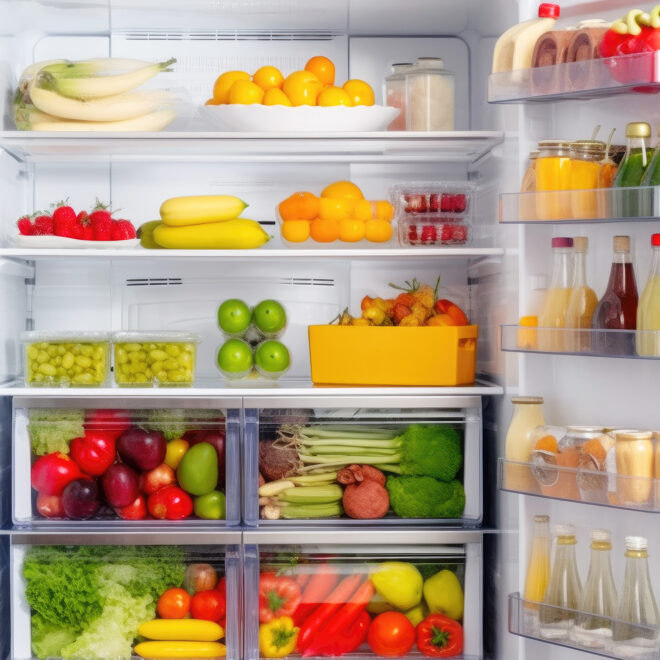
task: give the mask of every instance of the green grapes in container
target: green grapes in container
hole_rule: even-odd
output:
[[[143,332],[125,332],[114,334],[114,366],[115,382],[120,386],[144,387],[149,386],[192,386],[194,381],[197,345],[200,337],[192,333],[174,332],[147,333]]]
[[[21,341],[24,347],[25,365],[25,381],[28,386],[98,387],[107,383],[110,358],[110,339],[108,334],[97,332],[61,332],[29,331],[21,334]]]

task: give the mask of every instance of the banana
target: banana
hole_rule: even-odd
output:
[[[156,243],[153,237],[154,229],[161,224],[162,224],[160,220],[146,222],[137,229],[137,236],[140,240],[141,246],[148,249],[162,249],[161,246]]]
[[[217,642],[173,641],[150,641],[137,644],[134,649],[135,653],[144,658],[154,659],[165,658],[214,658],[225,657],[226,653],[225,645]]]
[[[154,132],[161,131],[176,118],[176,112],[171,109],[160,109],[134,118],[121,121],[94,122],[90,121],[73,121],[65,120],[55,117],[44,119],[31,123],[20,130],[49,131],[81,131],[116,132],[120,131],[143,132]]]
[[[325,486],[301,486],[288,489],[283,491],[278,494],[279,499],[286,502],[301,504],[322,504],[336,502],[342,499],[343,493],[343,489],[337,484]]]
[[[163,247],[171,249],[246,249],[257,248],[267,242],[270,238],[257,221],[241,218],[220,222],[179,227],[172,227],[162,224],[154,229],[154,240]]]
[[[155,619],[139,625],[138,634],[151,640],[172,641],[186,641],[213,642],[221,639],[224,635],[223,628],[218,624],[207,620],[185,619]]]
[[[230,220],[238,217],[248,205],[237,197],[229,195],[209,195],[205,196],[189,196],[177,197],[166,200],[160,207],[160,214],[164,223],[170,226],[184,226]]]

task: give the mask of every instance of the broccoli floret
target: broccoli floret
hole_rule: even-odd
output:
[[[445,483],[427,476],[388,476],[386,485],[390,498],[390,506],[398,516],[404,518],[458,518],[462,515],[465,504],[465,495],[463,486],[459,481],[455,480],[450,483]]]
[[[462,441],[458,432],[454,429],[438,425],[422,425],[416,424],[408,427],[401,437],[402,442],[400,468],[402,475],[416,475],[432,477],[448,483],[455,478],[462,465]]]

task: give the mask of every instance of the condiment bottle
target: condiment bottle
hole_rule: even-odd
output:
[[[630,250],[630,236],[614,236],[613,245],[614,252],[608,285],[594,312],[592,323],[592,328],[602,330],[634,330],[636,326],[638,296],[634,271]],[[595,334],[592,338],[593,347],[604,355],[634,355],[634,333],[624,333],[606,332]]]
[[[637,330],[646,332],[637,332],[636,337],[636,350],[638,355],[660,357],[660,233],[652,234],[651,241],[653,252],[653,259],[649,277],[639,302],[637,310]]]
[[[617,494],[621,503],[625,505],[636,505],[647,504],[653,490],[654,460],[653,433],[649,431],[632,431],[630,432],[617,432],[615,436],[616,440],[615,449],[617,480]]]
[[[519,205],[519,220],[527,221],[536,219],[536,199],[534,194],[537,190],[536,173],[536,161],[539,155],[539,151],[532,151],[529,156],[529,164],[523,178],[520,191],[521,195]]]
[[[660,143],[655,148],[654,152],[644,176],[642,183],[643,186],[656,186],[660,185]],[[658,137],[660,137],[660,125],[658,131]]]
[[[604,142],[595,140],[583,140],[572,143],[570,151],[571,165],[570,163],[571,181],[570,187],[574,191],[571,196],[571,209],[572,217],[576,219],[593,219],[598,217],[598,195],[596,191],[598,187],[601,162],[605,155],[606,146]]]
[[[618,188],[641,187],[650,158],[649,147],[649,139],[651,135],[651,126],[645,122],[634,122],[627,124],[626,131],[627,144],[625,154],[613,183],[613,187]],[[615,192],[614,201],[614,217],[643,217],[650,214],[646,198],[649,191],[631,190]]]
[[[434,57],[419,57],[416,63],[405,72],[406,90],[406,105],[407,109],[406,120],[408,130],[423,131],[454,131],[454,116],[455,78],[454,73],[446,70],[442,59]]]
[[[611,565],[611,536],[608,530],[595,529],[591,531],[591,555],[588,573],[579,607],[580,613],[577,617],[575,626],[571,632],[571,639],[588,648],[604,648],[612,638],[613,619],[616,615],[617,603],[617,595]]]
[[[572,215],[571,192],[571,173],[570,142],[555,140],[545,140],[538,143],[539,154],[536,164],[536,184],[537,188],[536,203],[537,220],[549,220],[570,219]],[[548,192],[550,191],[563,191],[561,192]]]
[[[620,657],[642,657],[658,645],[657,628],[660,624],[660,617],[650,580],[648,564],[648,543],[645,537],[629,536],[625,538],[625,554],[626,560],[623,587],[618,606],[616,619],[613,630],[613,640],[615,644],[616,654]]]
[[[386,100],[386,105],[400,109],[400,114],[388,125],[388,130],[406,130],[406,91],[405,72],[413,66],[412,63],[394,63],[391,68],[392,73],[385,78],[384,89],[384,96]]]
[[[588,249],[588,237],[575,237],[573,241],[574,263],[574,279],[566,312],[565,327],[583,330],[575,333],[567,333],[567,351],[588,351],[591,347],[591,339],[590,332],[584,329],[590,329],[594,311],[598,303],[597,295],[592,288],[588,286],[586,274],[586,260]]]
[[[507,432],[505,444],[505,459],[530,464],[535,441],[534,430],[539,426],[544,426],[545,422],[542,411],[543,397],[527,396],[529,397],[515,397],[510,400],[514,406],[512,419]],[[513,491],[537,493],[537,485],[528,465],[507,464],[504,477],[505,488]]]
[[[524,590],[525,610],[525,616],[532,619],[527,623],[536,630],[538,622],[539,603],[543,600],[550,575],[550,567],[551,547],[549,525],[549,515],[534,515],[534,533],[531,551],[528,564]]]
[[[660,431],[655,431],[653,435],[654,437],[654,493],[653,508],[656,510],[660,509]]]
[[[557,544],[554,561],[549,581],[540,611],[540,636],[547,639],[568,639],[570,629],[575,625],[575,612],[578,608],[582,590],[577,568],[575,546],[577,542],[574,525],[556,525],[554,530],[557,538]]]

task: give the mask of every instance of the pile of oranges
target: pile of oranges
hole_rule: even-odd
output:
[[[331,60],[323,56],[315,56],[308,61],[303,70],[294,72],[285,78],[275,66],[263,66],[251,76],[243,71],[229,71],[220,75],[214,84],[213,97],[207,101],[205,105],[238,104],[254,104],[290,106],[308,105],[313,106],[342,106],[374,105],[374,91],[369,84],[359,79],[348,80],[342,87],[335,86],[335,66]]]
[[[363,239],[373,242],[387,242],[392,236],[391,222],[394,215],[393,206],[387,200],[371,201],[365,200],[362,192],[358,186],[349,181],[338,181],[327,186],[319,197],[309,192],[296,192],[279,204],[278,209],[282,220],[281,229],[282,238],[290,242],[301,243],[311,237],[316,242],[326,243],[338,240],[346,242],[357,242]]]

